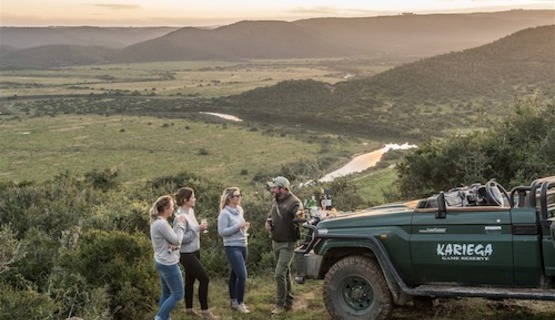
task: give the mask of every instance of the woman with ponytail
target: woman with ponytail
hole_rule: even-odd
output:
[[[172,215],[174,206],[173,198],[169,195],[165,195],[158,198],[153,204],[150,210],[150,233],[152,244],[154,251],[154,258],[155,266],[159,274],[161,289],[161,293],[159,305],[159,309],[154,319],[157,320],[169,320],[171,312],[177,303],[182,299],[184,294],[183,279],[180,269],[178,265],[180,257],[179,249],[183,236],[185,228],[184,221],[184,217],[176,217],[176,223],[173,230],[167,219]]]

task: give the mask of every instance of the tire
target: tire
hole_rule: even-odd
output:
[[[324,285],[324,301],[327,310],[335,320],[378,320],[387,319],[390,315],[393,309],[393,305],[391,293],[384,278],[382,271],[377,262],[368,258],[360,256],[353,256],[342,259],[332,266],[326,275]]]

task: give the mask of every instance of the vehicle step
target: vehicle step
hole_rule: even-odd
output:
[[[410,290],[412,295],[423,296],[461,297],[479,297],[492,298],[515,299],[551,300],[555,300],[555,289],[518,288],[503,288],[481,287],[473,287],[450,285],[421,285]]]

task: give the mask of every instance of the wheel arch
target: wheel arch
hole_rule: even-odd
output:
[[[345,239],[339,238],[327,239],[322,248],[323,261],[320,269],[319,278],[324,278],[326,274],[333,265],[344,258],[351,256],[363,256],[376,261],[380,267],[385,279],[394,299],[395,304],[399,305],[403,305],[410,301],[410,296],[405,293],[402,289],[404,283],[395,268],[382,244],[375,237],[366,237],[354,243],[352,239]]]

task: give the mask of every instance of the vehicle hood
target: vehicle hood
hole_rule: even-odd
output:
[[[412,213],[414,212],[414,207],[408,206],[405,204],[391,204],[389,205],[379,206],[357,211],[344,213],[337,216],[337,217],[325,220],[318,224],[318,229],[327,228],[325,229],[336,228],[359,228],[369,226],[375,226],[398,225],[396,226],[410,225]]]

